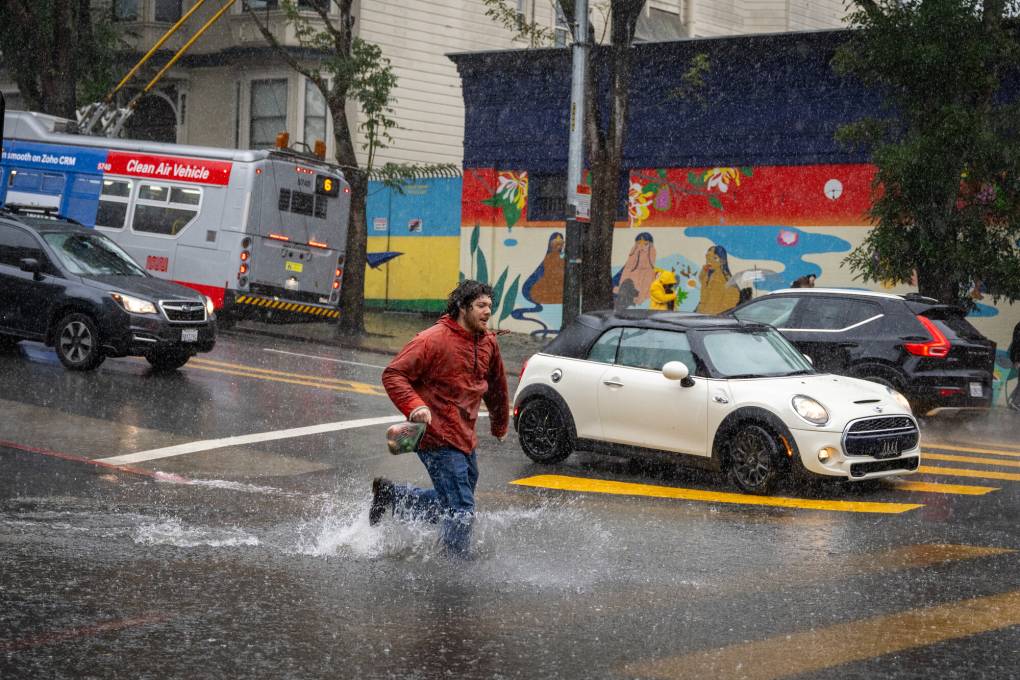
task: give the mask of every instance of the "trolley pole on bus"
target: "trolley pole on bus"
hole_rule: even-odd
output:
[[[568,165],[566,188],[567,208],[562,329],[580,315],[581,290],[580,279],[582,259],[581,223],[589,221],[588,212],[590,201],[590,189],[586,194],[582,194],[581,180],[583,164],[585,93],[585,78],[589,46],[588,39],[588,0],[575,0],[575,11],[573,31],[571,97],[570,107]]]

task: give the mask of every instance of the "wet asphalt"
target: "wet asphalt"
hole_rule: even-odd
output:
[[[67,373],[49,350],[28,342],[0,359],[0,678],[921,678],[1015,678],[1020,667],[1020,446],[1006,432],[983,440],[980,428],[940,424],[925,441],[932,471],[903,480],[933,484],[926,492],[890,484],[782,488],[777,495],[797,499],[917,505],[905,512],[848,512],[684,499],[553,490],[510,483],[537,475],[628,482],[648,487],[736,493],[724,477],[663,464],[576,453],[559,466],[537,467],[522,454],[513,435],[500,445],[480,426],[480,469],[474,560],[454,560],[440,553],[433,526],[366,523],[370,480],[377,475],[425,485],[427,478],[416,458],[386,453],[383,424],[206,449],[124,465],[94,461],[208,440],[397,414],[378,386],[386,355],[254,336],[224,335],[214,350],[172,375],[155,375],[138,359],[109,360],[93,374]]]

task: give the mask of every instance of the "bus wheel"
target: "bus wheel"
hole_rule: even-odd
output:
[[[60,320],[55,329],[55,344],[58,356],[63,365],[70,370],[88,371],[97,368],[105,359],[101,349],[98,328],[91,317],[82,313],[71,313]]]
[[[164,351],[156,351],[145,356],[155,372],[167,372],[175,370],[183,366],[188,362],[192,355],[191,353],[185,350],[168,350]]]

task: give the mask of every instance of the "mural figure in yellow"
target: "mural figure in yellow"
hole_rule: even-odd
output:
[[[665,270],[659,270],[658,276],[653,282],[650,287],[650,309],[655,310],[667,310],[671,311],[675,310],[678,296],[676,290],[677,282],[677,278],[674,272]]]
[[[622,269],[617,275],[613,291],[617,295],[623,290],[629,291],[632,286],[637,295],[631,304],[640,305],[649,299],[650,286],[655,279],[657,274],[655,267],[656,253],[653,236],[648,232],[641,232],[635,238],[635,242]],[[626,285],[629,280],[630,286]]]
[[[728,263],[728,257],[725,247],[716,245],[709,247],[706,253],[706,262],[701,269],[698,276],[700,284],[700,299],[695,311],[700,313],[711,314],[719,314],[735,306],[739,302],[740,292],[736,287],[727,285],[732,275]]]

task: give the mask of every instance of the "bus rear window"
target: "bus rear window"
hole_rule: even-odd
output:
[[[314,196],[309,193],[298,191],[292,191],[290,211],[294,213],[309,216],[313,214]]]

